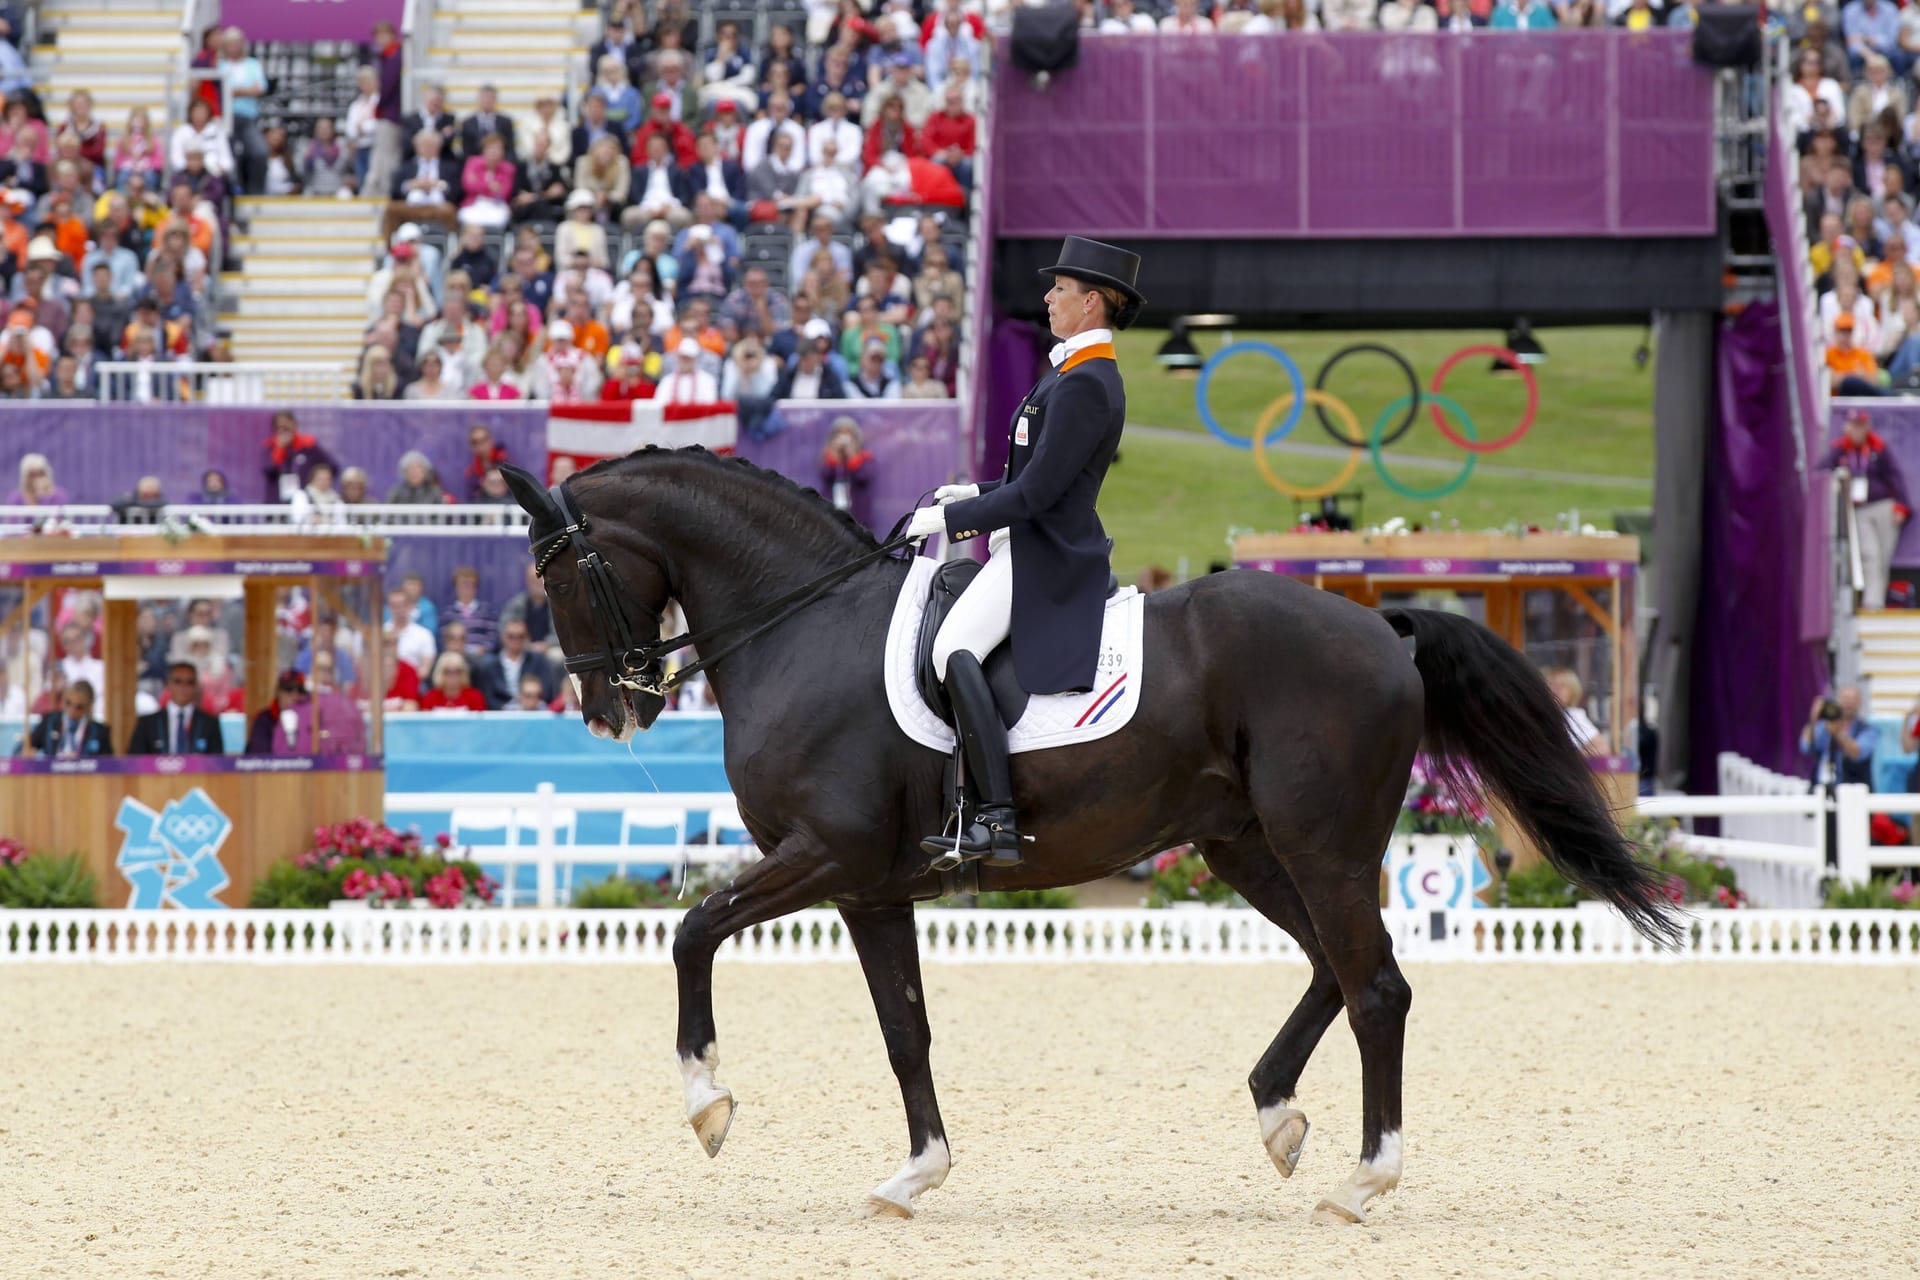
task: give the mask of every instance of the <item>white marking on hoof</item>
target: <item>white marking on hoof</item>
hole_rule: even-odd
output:
[[[894,1176],[875,1189],[865,1200],[868,1216],[909,1219],[914,1216],[913,1202],[921,1192],[941,1187],[950,1169],[950,1151],[944,1139],[932,1139],[923,1150],[910,1158]]]
[[[717,1048],[710,1043],[698,1058],[680,1058],[687,1118],[702,1148],[710,1158],[717,1156],[731,1127],[736,1108],[730,1091],[717,1085],[713,1077],[717,1064]]]
[[[1312,1215],[1312,1222],[1319,1224],[1361,1224],[1367,1221],[1366,1205],[1371,1199],[1394,1189],[1398,1184],[1402,1169],[1403,1144],[1401,1133],[1394,1131],[1382,1135],[1380,1150],[1372,1160],[1362,1160],[1347,1181],[1319,1202]]]
[[[1303,1113],[1283,1103],[1259,1109],[1258,1116],[1263,1142],[1272,1161],[1283,1178],[1290,1177],[1297,1166],[1304,1142],[1310,1130],[1310,1124]]]

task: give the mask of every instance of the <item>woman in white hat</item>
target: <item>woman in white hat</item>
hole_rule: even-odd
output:
[[[576,252],[584,251],[589,255],[592,265],[604,270],[610,267],[605,229],[595,220],[597,201],[593,191],[577,187],[568,196],[565,206],[567,216],[557,229],[553,253],[554,260],[561,263],[571,262]]]

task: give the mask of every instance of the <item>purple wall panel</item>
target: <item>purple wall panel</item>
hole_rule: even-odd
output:
[[[1079,65],[1039,93],[1020,74],[1001,77],[996,229],[1001,236],[1052,237],[1075,232],[1121,238],[1204,235],[1246,237],[1409,235],[1712,235],[1712,75],[1690,63],[1688,34],[1567,31],[1443,37],[1371,33],[1193,38],[1098,36],[1082,40]]]
[[[742,441],[737,452],[762,466],[777,470],[808,487],[821,487],[820,456],[834,420],[844,415],[856,420],[875,459],[876,473],[864,498],[868,509],[855,511],[881,536],[899,516],[911,511],[933,488],[959,479],[958,408],[954,401],[901,401],[897,402],[786,402],[779,411],[788,428],[765,441]]]
[[[125,408],[89,403],[0,406],[0,457],[9,471],[0,492],[12,492],[17,478],[10,470],[21,454],[34,450],[48,456],[59,483],[77,503],[104,503],[130,491],[141,475],[158,475],[169,498],[184,500],[197,489],[205,469],[222,469],[237,502],[269,501],[261,465],[274,407],[218,407],[165,404]],[[345,404],[292,404],[302,431],[312,434],[343,466],[359,465],[368,471],[372,496],[381,499],[396,480],[398,459],[415,447],[428,454],[449,487],[462,491],[468,427],[484,422],[513,458],[537,468],[545,454],[545,408],[443,409]]]

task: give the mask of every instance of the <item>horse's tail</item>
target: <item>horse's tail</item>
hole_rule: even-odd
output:
[[[1438,611],[1392,608],[1381,613],[1398,634],[1412,639],[1414,662],[1425,686],[1425,749],[1439,775],[1451,785],[1492,794],[1557,870],[1577,885],[1617,908],[1650,942],[1676,946],[1685,927],[1651,868],[1637,859],[1613,817],[1585,757],[1570,740],[1563,709],[1538,671],[1519,653],[1492,632],[1469,619]]]

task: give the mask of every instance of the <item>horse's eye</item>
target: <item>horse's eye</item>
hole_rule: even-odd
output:
[[[569,581],[553,584],[550,588],[550,594],[560,598],[567,598],[572,594],[574,584]]]

